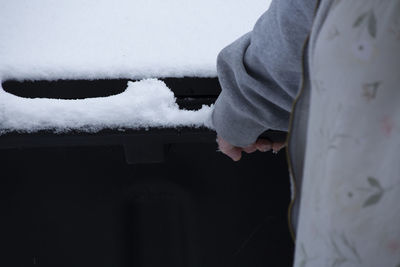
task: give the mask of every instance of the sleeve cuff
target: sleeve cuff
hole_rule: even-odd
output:
[[[223,90],[220,95],[215,104],[213,112],[211,116],[211,122],[213,127],[216,131],[218,135],[234,146],[245,147],[253,144],[262,133],[267,130],[264,126],[258,123],[251,118],[245,116],[246,112],[241,112],[240,108],[234,106],[234,104],[229,102],[229,98]]]

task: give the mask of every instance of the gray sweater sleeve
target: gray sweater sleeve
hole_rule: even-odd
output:
[[[302,48],[311,27],[316,0],[273,0],[269,9],[258,21],[252,31],[246,34],[221,51],[217,60],[217,72],[222,91],[215,104],[211,122],[218,134],[233,145],[243,147],[255,142],[259,135],[269,129],[287,131],[292,104],[300,86],[302,67]]]

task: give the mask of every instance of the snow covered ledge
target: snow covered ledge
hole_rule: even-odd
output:
[[[153,77],[216,77],[215,63],[218,52],[225,46],[252,28],[256,20],[268,7],[271,1],[265,0],[195,0],[191,1],[183,0],[89,0],[85,1],[75,0],[11,0],[2,2],[0,10],[0,81],[15,80],[98,79],[141,79]],[[18,97],[6,92],[0,87],[0,134],[14,131],[31,133],[41,130],[63,132],[71,130],[88,131],[92,132],[107,129],[190,126],[195,127],[209,126],[207,120],[211,112],[212,107],[205,106],[197,111],[179,110],[172,93],[163,82],[155,80],[144,80],[136,83],[130,82],[126,91],[118,95],[108,97],[77,100],[32,99]]]
[[[162,81],[155,79],[147,79],[137,82],[128,82],[128,86],[124,93],[112,96],[75,100],[62,100],[38,98],[33,99],[18,97],[8,93],[1,88],[0,93],[0,135],[11,131],[26,132],[34,132],[42,130],[48,130],[58,132],[66,132],[72,130],[95,132],[105,128],[110,129],[144,128],[155,127],[210,127],[208,122],[213,106],[203,106],[200,110],[194,111],[179,109],[176,99],[172,91]]]

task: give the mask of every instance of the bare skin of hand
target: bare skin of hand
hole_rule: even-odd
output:
[[[219,148],[220,151],[229,157],[234,161],[238,161],[240,160],[242,156],[242,152],[251,153],[252,153],[258,150],[259,151],[264,152],[268,151],[272,149],[274,153],[276,153],[285,146],[285,142],[271,142],[270,140],[266,139],[259,139],[254,143],[246,147],[240,147],[234,146],[229,143],[225,140],[222,137],[218,136],[217,141]]]

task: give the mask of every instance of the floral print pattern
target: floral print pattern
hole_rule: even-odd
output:
[[[350,1],[334,0],[329,12],[315,38],[315,45],[310,53],[311,96],[306,153],[295,261],[295,267],[375,267],[386,266],[400,267],[400,89],[400,0],[358,0]]]

